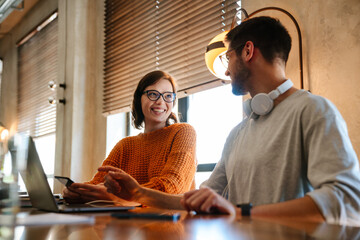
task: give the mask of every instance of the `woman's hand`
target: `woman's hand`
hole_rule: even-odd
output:
[[[105,176],[105,180],[104,184],[107,189],[108,192],[113,194],[118,197],[124,199],[128,201],[135,201],[139,200],[141,187],[137,181],[128,174],[122,170],[121,169],[109,166],[104,166],[97,169],[100,171],[104,171],[109,173]]]
[[[81,195],[74,190],[73,191],[70,189],[66,187],[65,189],[64,187],[63,194],[62,192],[63,197],[67,203],[84,203],[84,200],[81,199]]]
[[[96,185],[83,183],[73,183],[68,187],[64,189],[63,194],[64,199],[69,203],[83,203],[92,201],[97,200],[109,200],[116,201],[117,198],[108,192],[104,184],[100,184]]]

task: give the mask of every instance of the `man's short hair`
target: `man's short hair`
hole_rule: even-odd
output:
[[[244,21],[239,25],[232,29],[227,35],[226,40],[230,42],[229,49],[235,49],[237,54],[241,54],[243,47],[247,41],[252,41],[255,47],[259,49],[266,61],[272,63],[275,58],[277,57],[287,62],[289,53],[291,48],[291,38],[288,32],[285,27],[281,24],[279,20],[271,17],[262,16],[260,17],[251,18]]]

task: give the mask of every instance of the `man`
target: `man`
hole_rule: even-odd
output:
[[[250,215],[254,217],[269,217],[296,218],[307,221],[360,225],[360,178],[358,161],[348,136],[345,123],[335,106],[326,99],[292,87],[292,82],[285,77],[285,67],[291,47],[291,39],[287,31],[278,20],[268,17],[257,17],[243,22],[228,33],[226,42],[229,46],[226,56],[228,63],[227,73],[232,79],[233,94],[243,95],[249,92],[252,97],[251,102],[247,102],[245,109],[249,112],[249,116],[231,131],[224,148],[222,157],[209,179],[203,185],[208,187],[188,192],[181,196],[168,195],[142,188],[129,176],[114,168],[105,167],[99,170],[109,171],[105,184],[109,191],[120,197],[152,206],[172,208],[182,208],[207,213],[216,212],[241,215]]]

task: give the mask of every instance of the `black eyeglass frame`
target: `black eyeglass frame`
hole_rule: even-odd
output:
[[[149,100],[153,101],[157,101],[160,97],[161,95],[163,99],[163,100],[168,103],[171,103],[175,101],[176,99],[176,93],[172,92],[166,92],[160,93],[159,91],[155,90],[147,90],[142,93],[145,94],[146,94]],[[151,99],[149,96],[149,92],[156,92],[158,94],[156,99]],[[171,94],[173,98],[171,101],[166,100],[164,96],[166,94]]]

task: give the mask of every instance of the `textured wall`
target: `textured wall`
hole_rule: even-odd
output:
[[[285,9],[295,17],[299,24],[302,32],[303,38],[304,71],[305,89],[310,89],[312,93],[325,97],[332,101],[338,108],[347,123],[349,134],[359,159],[360,156],[360,43],[360,0],[341,0],[337,1],[319,0],[304,0],[300,1],[294,0],[279,0],[275,1],[265,0],[242,0],[242,6],[250,13],[260,8],[272,6]],[[282,21],[286,21],[285,25],[290,28],[290,34],[292,35],[294,44],[288,65],[287,75],[294,80],[298,87],[298,54],[295,52],[298,51],[297,38],[296,32],[292,30],[293,25],[287,16],[281,13],[275,13],[269,11],[261,13],[261,15],[275,15]]]

